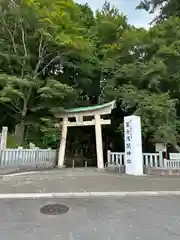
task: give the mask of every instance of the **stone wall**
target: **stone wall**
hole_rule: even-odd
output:
[[[33,166],[35,165],[31,166],[17,166],[19,167],[12,166],[8,166],[0,167],[0,175],[10,174],[13,173],[24,172],[42,170],[48,169],[52,169],[56,167],[56,162],[52,163],[51,163],[39,165]]]

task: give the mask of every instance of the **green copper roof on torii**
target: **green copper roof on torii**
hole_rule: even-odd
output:
[[[90,111],[99,110],[103,108],[110,107],[113,109],[116,107],[116,101],[112,101],[110,102],[98,105],[91,106],[85,107],[80,107],[76,108],[68,109],[65,110],[66,113],[73,113],[82,112],[86,112]]]

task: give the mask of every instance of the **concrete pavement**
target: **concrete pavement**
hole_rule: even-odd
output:
[[[122,176],[100,172],[93,169],[78,169],[74,170],[70,169],[38,172],[33,172],[26,174],[4,176],[0,181],[0,227],[1,239],[15,240],[16,239],[37,240],[41,239],[46,240],[102,240],[150,240],[154,239],[173,240],[180,240],[180,206],[179,208],[180,197],[174,193],[177,192],[180,196],[180,177],[165,177],[143,176],[139,177],[127,176]],[[51,216],[40,213],[40,208],[47,204],[59,204],[61,203],[66,205],[70,208],[68,212],[61,215]],[[70,192],[79,192],[79,198],[68,197]],[[157,193],[164,191],[167,193],[163,196],[154,196],[157,190]],[[59,196],[67,196],[56,199],[52,193],[59,193]],[[93,191],[97,194],[93,197],[87,194]],[[104,197],[106,193],[111,193],[109,197]],[[112,197],[114,191],[119,194]],[[29,199],[21,199],[21,197],[25,196]],[[34,196],[41,196],[41,199]],[[52,198],[44,198],[48,196]]]
[[[34,173],[25,175],[11,176],[6,176],[0,180],[0,194],[13,193],[52,193],[59,192],[57,193],[80,192],[126,192],[149,191],[180,191],[180,177],[164,177],[146,176],[146,175],[138,177],[130,176],[120,176],[117,174],[109,174],[97,171],[93,169],[79,169],[75,170],[69,169],[64,169],[60,170],[48,171]]]
[[[34,200],[30,199],[26,200],[0,200],[0,227],[1,239],[5,239],[12,240],[16,239],[37,240],[41,239],[46,240],[102,240],[150,240],[154,239],[173,240],[180,240],[180,206],[179,208],[180,197],[168,197],[154,197],[114,198],[109,198],[61,199],[53,199],[49,200],[45,199],[38,199]],[[54,203],[63,203],[70,207],[70,210],[65,214],[53,216],[45,215],[40,213],[40,208],[47,204],[51,204]]]

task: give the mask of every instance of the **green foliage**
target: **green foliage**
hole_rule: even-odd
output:
[[[180,17],[180,4],[179,0],[142,0],[137,8],[140,9],[144,9],[149,12],[151,13],[158,12],[158,16],[154,19],[157,23],[161,22],[167,19],[171,16],[176,17],[176,16]]]
[[[148,30],[136,28],[128,24],[126,16],[119,13],[118,9],[105,2],[104,6],[94,14],[91,8],[86,4],[77,4],[71,0],[55,0],[51,1],[45,0],[14,0],[0,0],[0,106],[2,114],[2,125],[7,122],[12,131],[16,128],[17,144],[33,142],[38,146],[57,148],[59,143],[59,129],[54,127],[54,113],[70,107],[79,106],[85,106],[116,99],[118,107],[118,114],[113,116],[116,122],[112,127],[114,132],[122,132],[123,116],[131,114],[141,115],[142,122],[143,136],[145,140],[149,139],[174,144],[179,143],[180,125],[179,121],[180,113],[180,72],[179,68],[180,60],[180,14],[178,1],[142,1],[139,7],[151,12],[160,7],[160,14],[156,24]],[[68,142],[73,142],[73,131]]]
[[[170,98],[169,93],[152,93],[146,90],[139,90],[133,86],[127,85],[128,86],[123,86],[119,89],[121,93],[120,92],[121,98],[121,106],[124,111],[127,112],[132,109],[134,110],[133,113],[135,115],[141,116],[142,125],[143,133],[144,137],[150,136],[153,137],[154,141],[162,141],[166,143],[175,143],[178,135],[176,129],[177,129],[176,110],[175,106],[176,104],[176,100]]]
[[[140,115],[142,119],[142,123],[143,135],[145,139],[149,138],[155,141],[162,141],[173,144],[178,141],[179,123],[177,114],[179,114],[179,102],[180,98],[178,93],[179,89],[179,47],[179,18],[169,18],[169,20],[152,28],[148,31],[133,28],[123,33],[121,40],[111,47],[109,54],[117,57],[114,66],[114,71],[111,78],[106,83],[104,89],[104,99],[110,100],[116,98],[120,104],[120,108],[124,111],[124,115],[133,114]],[[119,130],[122,131],[122,124],[120,124]]]
[[[1,86],[0,101],[7,106],[12,109],[16,119],[20,123],[22,135],[24,135],[24,125],[35,110],[46,108],[46,114],[54,107],[58,104],[62,106],[67,106],[67,102],[72,103],[71,99],[76,97],[75,91],[60,79],[54,80],[59,75],[63,75],[64,70],[57,71],[57,66],[69,66],[70,63],[68,59],[70,56],[75,54],[78,56],[88,49],[89,40],[82,36],[83,26],[79,24],[78,7],[71,1],[52,1],[52,2],[40,0],[36,1],[26,0],[28,1],[16,1],[12,6],[9,1],[1,1],[2,6],[0,20],[0,45],[1,51],[0,68],[2,72],[0,76]],[[19,144],[22,144],[23,136],[18,139]]]
[[[41,135],[41,141],[40,145],[42,148],[46,148],[50,147],[54,149],[57,149],[59,146],[59,140],[60,132],[60,128],[55,127],[55,124],[52,124],[52,121],[49,119],[43,119],[45,118],[41,119],[40,129]]]

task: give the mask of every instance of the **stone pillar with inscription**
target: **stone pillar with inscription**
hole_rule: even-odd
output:
[[[124,132],[125,152],[125,156],[126,170],[126,174],[133,175],[142,175],[143,173],[143,162],[142,145],[141,126],[140,118],[141,117],[132,115],[133,116],[128,116],[124,118]]]

